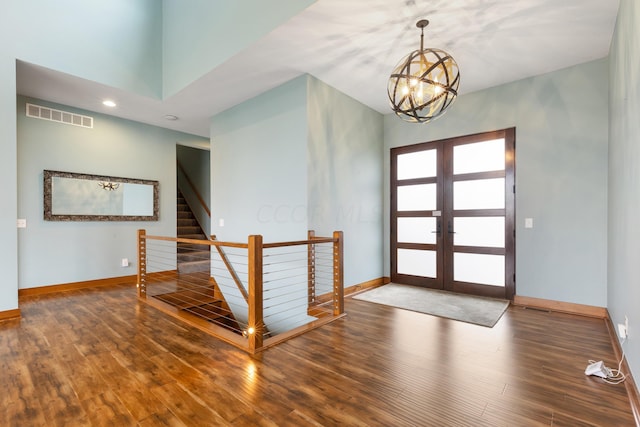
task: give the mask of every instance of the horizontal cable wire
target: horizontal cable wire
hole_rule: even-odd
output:
[[[153,241],[147,239],[146,251],[147,283],[147,295],[179,309],[240,334],[247,329],[248,304],[238,287],[238,280],[246,293],[249,283],[249,261],[248,252],[245,248],[219,246],[224,252],[222,256],[212,245],[161,240]],[[333,292],[334,258],[334,248],[331,242],[264,248],[262,264],[262,290],[263,320],[265,325],[264,336],[268,337],[313,321],[314,317],[308,315],[309,300],[315,300],[315,295],[325,295]],[[190,273],[181,271],[183,264],[208,261],[207,270]],[[214,282],[223,299],[218,299]],[[233,272],[229,271],[227,264],[232,266]],[[224,300],[229,309],[225,309]]]
[[[305,270],[305,272],[297,275],[292,275],[284,277],[276,278],[275,278],[271,280],[263,280],[264,285],[265,284],[270,283],[276,283],[281,282],[288,279],[295,279],[308,276],[308,274]]]

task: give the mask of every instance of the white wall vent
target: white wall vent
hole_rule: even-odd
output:
[[[37,105],[28,103],[26,105],[26,116],[29,117],[42,119],[66,124],[88,128],[93,128],[93,118],[89,116],[86,116]]]

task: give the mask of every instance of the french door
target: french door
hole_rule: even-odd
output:
[[[391,150],[391,281],[463,293],[511,299],[515,293],[515,128],[395,148]]]

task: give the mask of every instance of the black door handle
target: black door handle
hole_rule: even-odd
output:
[[[439,220],[438,219],[436,225],[436,229],[435,231],[431,231],[431,233],[436,233],[434,234],[440,235],[441,233],[441,221]]]
[[[450,234],[454,234],[457,232],[453,231],[452,223],[450,219],[448,222],[448,233]]]

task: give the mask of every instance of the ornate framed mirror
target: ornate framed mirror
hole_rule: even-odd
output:
[[[159,181],[95,175],[44,170],[44,219],[50,221],[157,221],[159,217]]]

